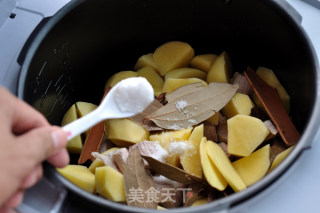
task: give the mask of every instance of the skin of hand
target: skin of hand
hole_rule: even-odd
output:
[[[14,212],[14,208],[22,202],[24,191],[28,188],[32,186],[40,180],[43,172],[41,163],[46,160],[56,167],[65,167],[69,162],[69,156],[65,147],[67,143],[67,134],[60,128],[49,124],[45,117],[23,101],[21,101],[4,88],[0,87],[0,176],[0,186],[1,190],[0,197],[0,213],[7,212]]]

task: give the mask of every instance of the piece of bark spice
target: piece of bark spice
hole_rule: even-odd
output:
[[[267,113],[277,128],[278,131],[284,142],[287,146],[291,146],[297,143],[300,137],[299,133],[292,122],[285,109],[282,103],[278,94],[277,90],[273,88],[263,81],[252,69],[253,68],[248,67],[247,71],[244,73],[255,93],[258,97],[265,109]]]
[[[156,98],[162,105],[165,105],[169,102],[167,101],[166,100],[166,93],[162,93]]]
[[[216,142],[218,141],[217,131],[217,127],[215,125],[208,122],[205,122],[203,123],[204,127],[204,137],[208,138],[206,139],[214,142]]]
[[[129,151],[129,155],[126,162],[124,169],[124,174],[123,172],[125,190],[127,202],[128,205],[131,206],[156,209],[158,204],[158,200],[151,199],[147,195],[150,193],[156,193],[156,188],[153,177],[149,174],[145,168],[145,165],[142,158],[138,147],[135,147]],[[131,195],[135,195],[140,190],[141,197],[129,196]]]
[[[106,122],[102,121],[91,128],[87,136],[83,147],[79,158],[78,160],[78,164],[83,164],[88,160],[94,161],[94,157],[90,154],[93,152],[99,152],[101,144],[104,138],[105,130],[105,123]],[[102,99],[100,103],[101,103],[104,98],[110,90],[111,88],[110,86],[105,92]]]
[[[225,117],[220,114],[219,119],[219,125],[217,127],[217,131],[218,141],[221,142],[227,143],[228,141],[228,136],[227,119]]]

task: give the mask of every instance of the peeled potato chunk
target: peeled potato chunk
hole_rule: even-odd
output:
[[[159,96],[162,92],[163,84],[164,86],[164,81],[161,76],[157,73],[155,69],[149,66],[147,66],[142,68],[137,71],[138,76],[146,78],[148,81],[152,86],[153,87],[155,96]]]
[[[272,163],[272,164],[268,172],[272,171],[272,170],[280,164],[289,154],[292,150],[294,146],[292,146],[288,148],[277,155]]]
[[[213,163],[209,157],[208,153],[207,152],[207,140],[204,136],[204,138],[202,138],[200,145],[200,150],[201,164],[203,172],[204,175],[208,183],[213,187],[221,191],[225,190],[225,189],[228,185],[228,183],[227,182],[218,169]]]
[[[264,140],[269,134],[269,132],[267,128],[261,120],[257,118],[245,115],[237,115],[227,120],[228,132],[228,153],[238,156],[249,156]]]
[[[89,169],[89,171],[93,173],[94,175],[95,173],[95,171],[97,167],[105,166],[104,165],[104,164],[101,160],[95,159],[91,164],[88,169]],[[106,155],[104,154],[115,152],[113,151],[120,149],[117,147],[113,147],[111,148],[101,154],[104,155]]]
[[[276,89],[285,108],[288,113],[290,113],[290,97],[278,79],[275,74],[272,70],[264,67],[259,67],[256,72],[257,75],[261,78],[270,86]],[[263,105],[259,106],[262,107],[262,106]]]
[[[199,151],[200,147],[200,143],[203,137],[204,132],[204,128],[203,124],[194,128],[187,143],[186,149],[182,157],[181,158],[181,164],[184,170],[188,173],[200,178],[202,178],[202,170],[201,166],[200,153]]]
[[[151,53],[144,55],[140,57],[134,67],[134,70],[138,70],[144,67],[149,66],[155,69],[156,70],[158,70],[157,66],[154,61],[153,58],[153,54]]]
[[[80,154],[83,146],[81,137],[80,135],[76,135],[72,140],[68,141],[67,148],[67,149],[70,153],[79,154]],[[61,125],[61,126],[65,126],[65,125],[70,123],[75,120],[78,119],[76,106],[74,103],[65,114],[62,120]]]
[[[207,73],[208,73],[213,62],[217,57],[217,55],[213,54],[201,54],[203,55],[198,55],[193,58],[190,63],[191,67],[193,67],[200,70],[205,71]]]
[[[112,201],[119,202],[125,202],[126,198],[124,186],[124,182],[123,175],[119,172],[113,168],[109,166],[104,166],[96,168],[96,169],[95,175],[96,187],[96,192]]]
[[[224,177],[234,191],[237,192],[243,190],[247,188],[246,185],[233,167],[230,161],[220,146],[214,142],[208,141],[206,145],[207,145],[207,152],[210,158],[214,164],[219,170],[220,172]]]
[[[179,68],[188,66],[190,62],[194,55],[194,51],[192,47],[188,44],[184,42],[178,41],[172,41],[164,44],[157,48],[153,54],[153,58],[156,65],[159,70],[160,74],[163,76],[170,71]]]
[[[91,103],[85,102],[76,102],[76,107],[78,111],[77,111],[80,117],[82,117],[88,114],[92,111],[96,109],[97,107],[97,105]],[[88,129],[85,133],[87,135],[89,131]]]
[[[222,113],[228,118],[230,118],[238,114],[249,115],[251,114],[251,110],[254,106],[254,105],[249,96],[245,94],[240,93],[236,93],[230,101],[226,104],[222,110]]]
[[[165,80],[167,80],[169,78],[198,78],[204,80],[206,78],[207,74],[204,72],[197,69],[191,68],[180,68],[173,70],[169,72],[165,75]]]
[[[255,183],[265,176],[270,166],[270,145],[268,145],[270,144],[266,145],[262,148],[254,152],[250,155],[246,157],[240,159],[232,163],[232,164],[235,169],[247,186],[249,186]]]
[[[67,165],[66,167],[62,168],[57,168],[57,171],[67,179],[71,182],[87,192],[92,193],[95,191],[95,178],[94,174],[91,173],[87,167],[80,165]]]
[[[189,207],[193,207],[203,205],[209,203],[209,202],[208,198],[201,198],[197,200]]]
[[[143,127],[128,119],[114,119],[110,120],[106,120],[106,137],[116,145],[119,147],[127,147],[136,143],[138,143],[144,140],[147,140],[149,136],[149,131],[145,130]]]
[[[179,151],[174,152],[173,150],[170,150],[170,144],[176,142],[186,143],[190,136],[192,131],[192,127],[187,129],[172,131],[166,131],[159,133],[150,135],[149,137],[149,141],[158,141],[160,144],[169,154],[166,158],[166,163],[177,167],[179,164],[179,157],[181,153],[177,152]]]
[[[162,92],[166,92],[168,94],[173,91],[185,85],[201,82],[202,84],[202,86],[207,86],[207,83],[204,81],[200,79],[196,78],[177,79],[174,78],[170,78],[166,80],[163,87]]]
[[[116,85],[116,84],[122,80],[126,79],[127,78],[133,77],[137,77],[137,72],[131,71],[122,71],[117,73],[116,73],[108,79],[108,80],[105,86],[105,90]]]
[[[228,54],[225,52],[224,52],[220,54],[213,62],[207,76],[207,83],[214,82],[219,82],[228,83],[230,78],[231,70],[231,63]]]

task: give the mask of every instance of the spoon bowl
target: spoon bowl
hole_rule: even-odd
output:
[[[63,129],[67,134],[69,140],[82,133],[96,124],[104,120],[109,119],[115,119],[126,118],[131,117],[143,111],[154,99],[154,94],[153,89],[149,82],[145,78],[141,77],[134,77],[132,78],[128,78],[123,80],[118,83],[112,88],[110,90],[101,103],[98,108],[86,115],[64,126]]]

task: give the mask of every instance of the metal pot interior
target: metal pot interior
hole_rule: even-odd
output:
[[[303,133],[308,127],[308,122],[311,116],[316,98],[316,65],[310,45],[296,22],[274,1],[239,0],[235,1],[192,0],[188,1],[178,0],[174,1],[166,0],[159,1],[137,0],[128,1],[122,0],[113,1],[96,0],[83,2],[79,5],[79,1],[72,1],[70,5],[77,4],[78,6],[71,10],[61,11],[44,25],[31,43],[26,55],[22,68],[19,86],[20,97],[42,112],[52,124],[59,125],[66,110],[76,101],[86,101],[98,104],[102,96],[105,83],[112,74],[124,70],[132,70],[135,63],[139,56],[152,52],[160,45],[168,41],[175,40],[188,42],[195,50],[197,54],[212,53],[219,54],[224,50],[229,53],[233,66],[234,71],[242,72],[249,65],[255,68],[259,66],[265,66],[273,69],[291,96],[292,118],[299,131]],[[126,208],[122,205],[98,198],[76,189],[68,182],[64,181],[67,186],[80,193],[92,201],[111,209],[126,211],[134,211]],[[250,196],[255,192],[251,190],[242,192],[241,196],[229,197],[225,202],[233,203]],[[264,187],[274,180],[270,178],[254,191]],[[224,203],[223,199],[218,204]]]

